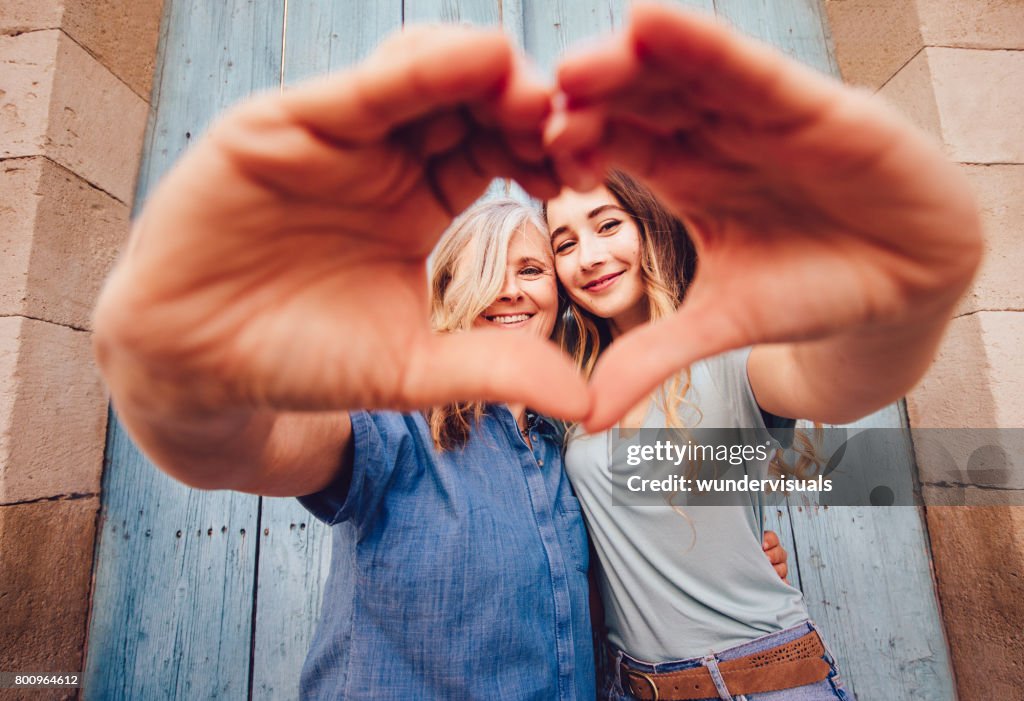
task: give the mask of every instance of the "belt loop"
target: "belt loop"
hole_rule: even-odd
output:
[[[709,672],[718,692],[720,701],[735,701],[728,690],[719,668],[717,658],[712,654],[704,657],[702,662]]]
[[[624,696],[624,694],[622,681],[623,651],[612,648],[615,652],[615,658],[613,664],[614,673],[613,680],[613,691],[619,696]]]
[[[815,632],[824,649],[828,659],[826,660],[829,664],[834,666],[836,658],[835,657],[816,623],[812,620],[808,619],[807,623],[811,630]]]

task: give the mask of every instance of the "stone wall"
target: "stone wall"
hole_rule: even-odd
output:
[[[940,143],[950,158],[960,163],[974,186],[983,216],[988,250],[980,275],[955,314],[949,334],[930,373],[906,401],[913,427],[1024,428],[1024,284],[1016,265],[1024,261],[1024,71],[1024,1],[1007,0],[825,0],[838,59],[845,80],[879,92]],[[1020,698],[1024,664],[1024,506],[926,506],[926,512],[939,594],[961,701]],[[984,472],[966,473],[966,483],[929,482],[930,466],[923,460],[919,465],[928,503],[943,504],[951,489],[971,503],[982,503],[1000,494]],[[1019,491],[1011,501],[1023,503]]]
[[[98,289],[127,233],[134,186],[149,109],[149,99],[163,0],[5,0],[0,11],[0,378],[0,644],[0,670],[14,672],[80,672],[83,668],[107,414],[107,397],[92,361],[88,322]],[[25,691],[25,698],[65,698],[76,691]]]

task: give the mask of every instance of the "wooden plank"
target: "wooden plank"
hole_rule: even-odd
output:
[[[468,23],[480,26],[494,26],[502,24],[502,8],[499,0],[404,0],[404,23]]]
[[[318,521],[294,499],[264,498],[262,504],[253,658],[252,700],[298,698],[299,676],[319,618],[325,582],[329,571],[332,548],[330,528]]]
[[[620,23],[623,13],[621,0],[554,0],[542,2],[534,0],[523,3],[523,36],[525,49],[543,73],[553,78],[560,57],[575,43],[585,39],[608,34]]]
[[[226,492],[201,492],[187,488],[162,474],[141,455],[112,416],[109,427],[96,572],[84,682],[88,698],[244,698],[248,696],[258,497]],[[154,97],[136,200],[141,203],[149,189],[223,108],[256,90],[279,83],[284,0],[205,2],[201,0],[176,0],[165,4]]]
[[[930,556],[919,510],[915,507],[833,507],[817,509],[798,508],[792,512],[805,601],[813,619],[821,625],[841,665],[845,681],[860,699],[913,699],[943,701],[955,699],[948,651],[942,628],[930,570]]]
[[[373,2],[289,2],[287,10],[287,33],[285,39],[284,67],[282,72],[285,84],[292,84],[308,77],[345,68],[366,57],[386,35],[398,30],[402,25],[402,0],[382,0]]]
[[[839,76],[838,69],[831,46],[831,41],[823,6],[820,0],[788,0],[781,2],[774,0],[713,0],[718,17],[745,33],[773,45],[789,55],[827,74]]]
[[[920,509],[912,506],[868,507],[837,506],[810,508],[796,506],[790,509],[802,587],[811,617],[821,625],[841,665],[848,685],[861,699],[884,698],[951,700],[955,698],[950,660],[934,588],[928,539]],[[873,435],[868,449],[857,461],[857,474],[834,474],[848,492],[858,488],[863,498],[878,484],[891,486],[899,503],[907,503],[915,469],[909,439],[888,431],[881,436]],[[862,429],[897,428],[907,425],[903,406],[896,403],[848,427],[852,436]]]
[[[185,487],[158,470],[138,452],[112,415],[107,468],[103,482],[103,501],[87,659],[84,673],[85,697],[100,699],[168,698],[172,699],[245,698],[249,682],[249,648],[256,533],[256,497],[227,492],[202,492]]]

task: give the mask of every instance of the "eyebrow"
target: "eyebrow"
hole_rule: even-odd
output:
[[[601,205],[590,211],[587,215],[587,219],[591,219],[597,216],[603,212],[610,209],[615,209],[623,211],[620,206],[611,203]],[[567,225],[563,225],[551,231],[551,239],[554,239],[558,235],[568,230]]]
[[[516,266],[523,265],[529,263],[535,263],[541,265],[546,265],[547,263],[543,260],[537,258],[533,256],[524,256],[513,262]]]

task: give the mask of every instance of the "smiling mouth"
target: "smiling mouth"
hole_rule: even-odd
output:
[[[520,314],[485,315],[485,318],[489,321],[496,324],[504,326],[513,326],[522,324],[531,318],[535,314],[529,313],[519,313]]]
[[[598,278],[582,286],[583,289],[589,292],[597,292],[605,289],[612,285],[625,271],[620,271],[620,272],[607,275]]]

